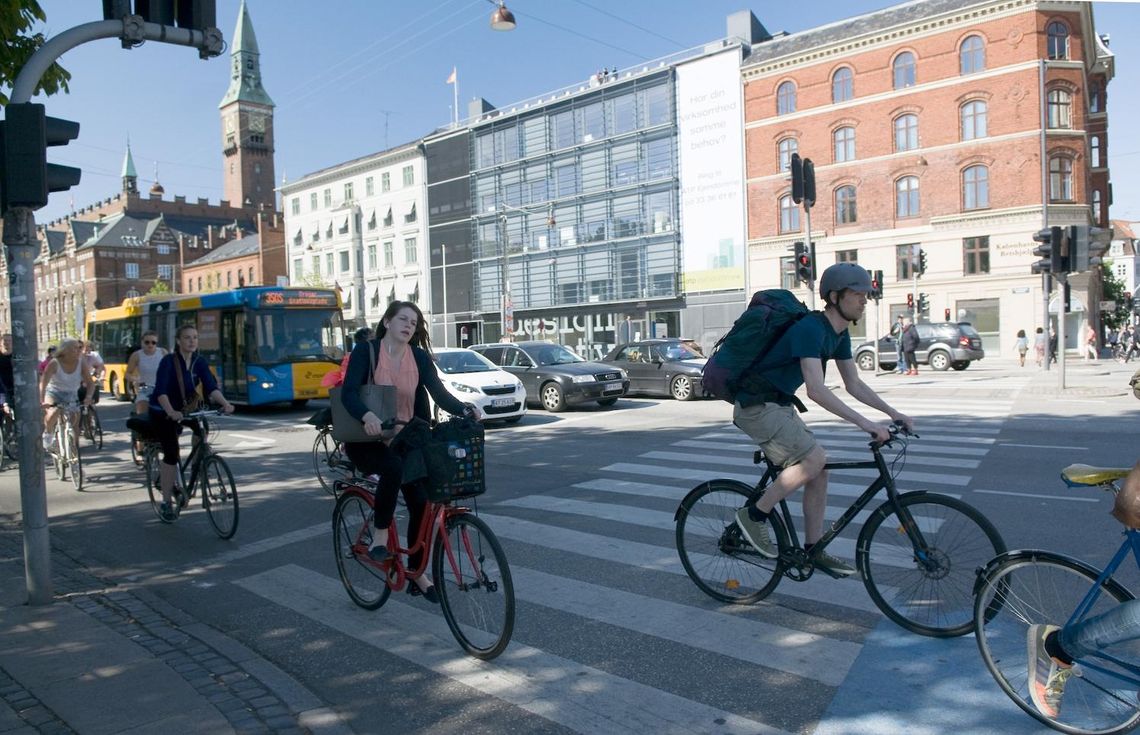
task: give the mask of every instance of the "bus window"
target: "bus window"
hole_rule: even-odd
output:
[[[253,312],[257,362],[292,361],[314,361],[335,359],[335,343],[331,341],[334,322],[339,333],[339,319],[329,320],[327,311],[283,310],[265,310]]]

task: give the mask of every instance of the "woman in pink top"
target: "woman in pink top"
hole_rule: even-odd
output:
[[[359,387],[367,383],[370,371],[375,384],[396,386],[396,420],[409,421],[414,416],[430,422],[429,393],[440,408],[454,415],[478,416],[475,408],[456,399],[445,389],[434,366],[426,325],[421,311],[414,303],[397,301],[389,306],[377,327],[375,339],[356,345],[351,354],[343,386],[342,401],[349,414],[362,421],[367,435],[384,437],[379,442],[345,443],[345,453],[362,474],[378,474],[379,480],[374,502],[375,530],[368,554],[375,560],[381,561],[387,557],[387,531],[395,510],[397,491],[402,490],[409,513],[408,546],[413,544],[418,534],[427,497],[418,483],[402,484],[403,463],[401,457],[388,446],[397,430],[385,431],[381,424],[382,419],[369,410],[360,398]],[[414,595],[421,594],[431,602],[438,602],[438,596],[425,575],[413,580],[407,591]],[[416,568],[420,562],[420,553],[409,556],[409,567]]]

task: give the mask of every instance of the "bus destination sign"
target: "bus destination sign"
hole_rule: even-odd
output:
[[[304,290],[287,290],[283,291],[269,291],[260,295],[260,307],[338,307],[336,292]]]

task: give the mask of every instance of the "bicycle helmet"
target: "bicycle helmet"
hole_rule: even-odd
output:
[[[822,299],[826,302],[828,293],[848,289],[868,294],[872,289],[871,277],[869,271],[853,262],[840,262],[829,266],[823,273],[819,281],[819,292]]]

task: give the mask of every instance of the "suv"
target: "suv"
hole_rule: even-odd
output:
[[[525,388],[528,401],[539,402],[548,412],[563,411],[568,405],[594,401],[603,406],[613,405],[629,389],[629,380],[625,371],[612,365],[586,361],[565,346],[545,341],[528,341],[524,342],[474,345],[470,349],[482,355],[520,380]]]
[[[972,361],[984,359],[984,352],[980,335],[969,323],[942,322],[938,323],[919,323],[915,325],[919,335],[919,342],[914,354],[919,364],[928,364],[933,370],[944,371],[951,367],[955,370],[965,370]],[[878,354],[879,366],[885,370],[893,370],[897,363],[897,352],[895,339],[889,335],[878,340]],[[874,348],[869,340],[858,345],[854,352],[854,358],[860,369],[867,371],[874,370]]]

